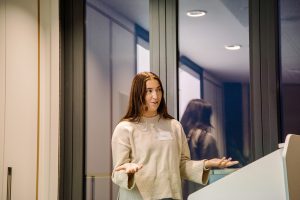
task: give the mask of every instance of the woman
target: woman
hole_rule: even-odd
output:
[[[183,115],[181,121],[184,131],[186,134],[191,155],[191,159],[194,160],[212,159],[213,158],[218,157],[218,151],[216,141],[214,137],[210,132],[212,127],[211,123],[212,109],[211,104],[202,99],[194,99],[189,102]],[[183,194],[185,200],[191,192],[192,193],[202,188],[203,186],[193,182],[186,181],[184,183]]]
[[[211,124],[212,108],[211,104],[206,101],[202,99],[194,99],[189,102],[185,111],[182,117],[181,122],[182,125],[187,137],[189,146],[191,153],[191,159],[194,160],[210,159],[213,158],[218,157],[218,151],[215,138],[211,133],[212,126]]]
[[[123,200],[127,200],[178,199],[182,199],[181,179],[187,179],[202,184],[206,184],[208,180],[209,170],[212,167],[218,167],[223,168],[239,163],[228,158],[194,161],[190,160],[190,154],[186,138],[184,132],[180,123],[168,114],[166,104],[164,98],[164,93],[161,82],[158,76],[151,72],[143,72],[136,75],[133,80],[130,95],[128,110],[126,114],[115,128],[112,138],[112,152],[114,169],[112,175],[112,181],[116,184],[120,186],[118,199]]]

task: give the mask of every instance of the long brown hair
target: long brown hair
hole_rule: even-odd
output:
[[[156,80],[159,82],[162,92],[162,98],[159,106],[157,110],[157,112],[160,116],[164,118],[173,119],[173,117],[172,116],[168,114],[167,108],[164,97],[164,92],[161,81],[157,75],[155,73],[151,72],[143,72],[136,74],[132,82],[129,101],[127,112],[126,115],[120,120],[126,120],[134,122],[139,122],[142,116],[143,108],[145,104],[146,86],[146,82],[149,80]]]
[[[194,128],[201,129],[207,132],[209,132],[212,127],[211,121],[212,109],[212,105],[204,100],[202,99],[194,99],[189,102],[185,111],[181,119],[181,123],[183,127],[185,134],[188,135],[190,130]]]

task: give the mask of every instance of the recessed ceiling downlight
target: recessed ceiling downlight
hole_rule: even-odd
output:
[[[228,50],[239,50],[241,47],[241,45],[225,45],[225,48]]]
[[[202,10],[192,10],[187,12],[187,16],[192,17],[200,17],[206,15],[207,12]]]

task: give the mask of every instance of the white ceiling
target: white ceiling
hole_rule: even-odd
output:
[[[179,44],[180,54],[184,55],[188,57],[203,68],[212,73],[220,79],[224,81],[230,81],[247,82],[249,79],[249,42],[248,19],[244,26],[229,9],[224,5],[222,1],[216,0],[193,0],[185,1],[181,0],[179,3]],[[187,16],[186,11],[197,9],[208,11],[204,17],[192,18]],[[223,45],[231,45],[234,44],[239,44],[243,46],[239,51],[230,51],[225,49]],[[240,1],[246,3],[240,7],[239,10],[245,11],[241,14],[248,16],[247,1]]]
[[[180,54],[185,56],[223,81],[230,82],[248,82],[250,77],[249,66],[249,34],[248,11],[248,0],[179,0],[179,48]],[[281,34],[282,40],[281,44],[283,69],[283,78],[284,82],[293,83],[300,83],[300,38],[298,34],[300,31],[300,0],[281,0],[281,26],[283,30]],[[149,0],[100,0],[104,3],[122,15],[129,20],[139,25],[149,31]],[[207,11],[207,15],[197,18],[191,18],[186,15],[186,11],[198,9]],[[225,49],[223,45],[230,45],[237,44],[243,45],[241,49],[237,51],[230,51]]]

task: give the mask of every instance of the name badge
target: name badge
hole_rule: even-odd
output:
[[[171,133],[166,131],[160,131],[157,135],[157,139],[160,140],[172,140],[173,139]]]

